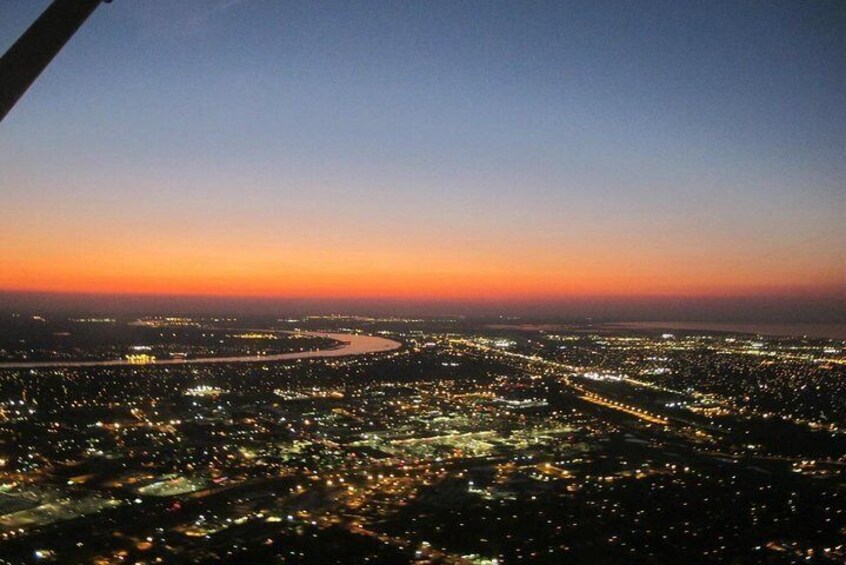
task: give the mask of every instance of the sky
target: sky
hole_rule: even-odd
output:
[[[674,305],[676,315],[707,312],[701,304],[744,304],[749,317],[775,310],[792,319],[827,317],[846,322],[846,5],[842,2],[440,2],[345,2],[119,0],[100,6],[0,125],[0,304],[35,295],[78,296],[221,297],[323,304],[447,305],[452,310],[520,311],[520,304],[552,312],[579,303],[581,315],[593,305]],[[0,2],[0,51],[6,50],[50,2]]]

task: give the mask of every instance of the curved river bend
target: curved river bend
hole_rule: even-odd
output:
[[[218,357],[187,359],[166,359],[152,361],[142,364],[124,359],[93,361],[46,361],[24,362],[0,362],[0,369],[19,369],[42,368],[77,367],[132,366],[157,365],[207,364],[218,363],[267,362],[274,361],[313,358],[339,357],[391,351],[401,347],[401,343],[385,338],[367,335],[343,333],[299,332],[303,335],[333,339],[342,343],[338,347],[317,350],[265,355]]]

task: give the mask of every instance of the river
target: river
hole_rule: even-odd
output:
[[[184,359],[167,359],[150,361],[142,365],[171,365],[258,362],[266,362],[299,359],[341,357],[390,351],[400,348],[402,343],[385,338],[369,335],[345,333],[298,332],[302,335],[332,339],[343,343],[337,347],[325,349],[267,355],[237,356]],[[4,362],[0,363],[0,369],[64,368],[69,367],[100,367],[123,366],[138,366],[139,362],[134,362],[124,359],[113,359],[96,361],[62,361]]]

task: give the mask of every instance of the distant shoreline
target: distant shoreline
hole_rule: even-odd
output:
[[[653,329],[705,331],[745,333],[761,335],[785,337],[808,337],[846,340],[846,324],[834,323],[759,323],[727,322],[699,322],[665,321],[659,322],[647,321],[639,322],[612,322],[600,325],[607,329],[617,328],[634,329]]]
[[[167,365],[240,363],[249,362],[268,362],[299,359],[315,358],[339,357],[390,351],[400,348],[402,344],[396,341],[380,337],[361,334],[324,332],[298,332],[299,334],[331,339],[339,343],[323,349],[265,355],[192,358],[186,359],[170,359],[156,360],[141,364],[135,363],[125,359],[117,359],[94,361],[43,361],[23,362],[17,361],[0,363],[0,369],[22,369],[121,366],[133,366],[137,367]]]
[[[610,322],[590,324],[548,323],[500,324],[486,324],[486,328],[504,330],[555,332],[560,331],[568,331],[580,333],[599,332],[607,332],[617,330],[634,330],[705,331],[731,333],[739,333],[778,337],[804,337],[841,340],[846,340],[846,324],[838,323],[758,323],[730,322],[640,321],[638,322]]]

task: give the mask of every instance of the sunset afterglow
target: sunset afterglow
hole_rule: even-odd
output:
[[[846,556],[846,4],[843,0],[530,0],[0,0],[0,563],[430,565],[845,564]]]
[[[202,3],[136,5],[128,1],[97,13],[3,124],[0,140],[0,242],[0,292],[27,292],[471,301],[565,300],[581,297],[842,296],[846,275],[842,151],[844,87],[834,23],[811,36],[774,11],[739,10],[724,27],[683,34],[692,20],[715,18],[707,6],[681,9],[670,5],[654,23],[662,33],[635,23],[650,13],[607,12],[588,3],[567,10],[526,6],[504,19],[502,6],[475,12],[445,5],[439,15],[418,8],[225,3],[211,11]],[[43,8],[44,1],[5,8],[0,29],[5,44]],[[359,31],[347,33],[349,19]]]

